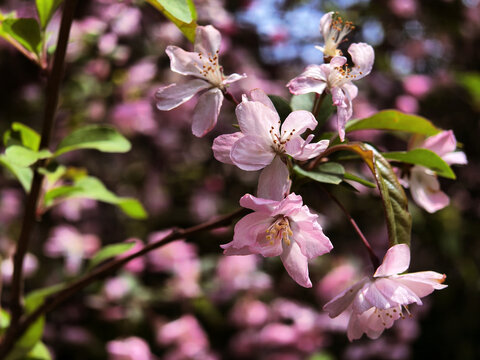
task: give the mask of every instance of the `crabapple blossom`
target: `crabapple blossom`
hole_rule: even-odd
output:
[[[176,46],[168,46],[166,52],[171,62],[171,70],[179,74],[194,77],[189,81],[183,84],[172,84],[159,88],[156,93],[157,109],[167,111],[173,109],[191,99],[195,94],[202,92],[194,111],[192,127],[192,131],[195,136],[201,137],[208,133],[216,124],[226,89],[230,84],[247,76],[234,73],[228,76],[224,75],[218,59],[221,40],[220,32],[212,26],[197,26],[194,47],[194,52],[188,52]]]
[[[300,285],[306,287],[312,287],[308,272],[308,260],[329,252],[333,247],[329,239],[324,234],[321,227],[317,221],[318,215],[312,214],[307,206],[303,205],[301,196],[291,193],[284,199],[280,201],[258,198],[248,194],[244,195],[240,200],[240,206],[255,210],[241,219],[235,226],[233,241],[222,246],[225,255],[236,255],[259,254],[265,257],[279,256],[290,276]]]
[[[273,104],[266,94],[260,89],[252,90],[248,97],[244,95],[241,103],[236,107],[236,114],[241,131],[231,134],[221,135],[215,139],[212,148],[216,159],[225,163],[234,164],[243,170],[252,171],[264,169],[260,175],[257,194],[259,197],[277,200],[283,199],[290,189],[289,171],[283,160],[288,155],[299,161],[310,159],[319,155],[328,147],[329,141],[324,139],[316,143],[311,143],[315,135],[311,134],[304,140],[301,136],[307,129],[314,130],[318,122],[310,112],[302,110],[295,111],[289,114],[282,124]]]
[[[314,92],[320,94],[327,92],[332,94],[333,103],[337,108],[337,126],[340,139],[343,141],[345,136],[345,124],[352,117],[353,111],[352,100],[358,95],[358,90],[352,81],[361,79],[370,73],[374,60],[374,51],[372,47],[365,43],[356,43],[350,45],[348,52],[350,53],[354,66],[350,68],[346,65],[347,59],[342,56],[335,56],[328,64],[314,65],[309,65],[304,72],[290,81],[287,86],[292,94],[299,95]]]
[[[407,305],[414,303],[422,305],[421,298],[430,294],[435,290],[443,289],[448,286],[442,284],[447,276],[436,272],[429,271],[401,274],[408,269],[410,261],[410,247],[405,244],[399,244],[391,247],[387,252],[382,263],[376,270],[372,278],[365,278],[348,288],[324,305],[323,309],[328,312],[330,317],[334,318],[346,311],[351,313],[347,331],[347,335],[350,341],[358,339],[365,333],[372,339],[378,338],[385,328],[390,328],[397,319],[404,318],[402,307],[408,313]]]
[[[91,257],[100,247],[101,243],[99,238],[93,234],[82,234],[74,227],[66,225],[62,225],[56,227],[51,233],[49,238],[44,246],[45,255],[52,257],[56,257],[65,256],[65,270],[70,275],[74,275],[78,273],[81,267],[82,259]]]
[[[449,198],[445,193],[441,191],[439,182],[434,171],[419,165],[415,165],[411,170],[406,185],[410,187],[410,192],[415,202],[429,213],[433,213],[445,207],[449,204]],[[455,151],[457,143],[453,131],[449,130],[427,138],[415,148],[424,148],[433,151],[438,155],[448,164],[467,164],[466,154],[460,151]]]
[[[320,21],[320,32],[322,33],[324,41],[324,47],[316,46],[316,48],[323,52],[326,58],[342,55],[341,51],[338,49],[338,45],[343,42],[345,37],[349,32],[355,28],[351,21],[344,21],[337,13],[332,11],[327,13],[323,15]]]

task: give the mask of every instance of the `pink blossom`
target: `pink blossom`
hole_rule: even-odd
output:
[[[73,275],[79,272],[83,259],[88,258],[98,250],[101,244],[99,238],[93,234],[82,234],[74,227],[66,225],[62,225],[53,229],[47,242],[45,243],[44,248],[46,255],[53,257],[57,257],[64,256],[66,261],[65,268],[69,275]]]
[[[157,336],[157,340],[160,344],[167,345],[174,344],[177,348],[179,354],[183,355],[183,357],[179,356],[178,359],[200,359],[207,354],[209,347],[209,342],[207,336],[195,317],[191,315],[185,315],[176,320],[163,325],[159,328]]]
[[[28,252],[25,256],[23,264],[23,273],[26,278],[30,277],[37,270],[38,266],[38,261],[36,256]],[[0,267],[1,279],[6,283],[10,283],[13,275],[13,256],[10,257],[3,260],[2,261],[0,256],[1,263]]]
[[[320,21],[320,32],[322,33],[324,41],[324,47],[317,46],[315,47],[324,53],[324,58],[333,57],[342,55],[341,51],[338,49],[338,45],[343,42],[345,37],[354,27],[351,22],[345,21],[335,13],[333,11],[327,13],[323,15]]]
[[[219,64],[218,58],[221,39],[220,32],[212,26],[197,26],[194,47],[194,52],[188,52],[175,46],[168,46],[166,52],[171,61],[171,70],[183,75],[193,76],[195,78],[182,85],[172,84],[159,88],[156,94],[158,109],[167,111],[175,108],[189,100],[197,93],[202,92],[194,111],[192,127],[192,131],[195,136],[201,137],[208,133],[216,124],[226,89],[232,83],[246,77],[246,75],[233,74],[226,77],[223,73],[223,69]]]
[[[407,77],[403,80],[403,84],[406,91],[410,94],[418,98],[422,98],[431,90],[432,86],[432,80],[429,76],[416,74],[417,75],[411,75]]]
[[[289,171],[282,159],[288,155],[298,160],[306,160],[318,156],[328,147],[329,141],[324,140],[311,144],[314,134],[309,135],[305,141],[301,136],[307,129],[314,130],[318,122],[311,113],[303,110],[291,112],[282,124],[273,104],[265,93],[258,88],[250,92],[249,97],[243,96],[242,103],[237,106],[236,113],[241,132],[222,135],[215,139],[212,148],[216,159],[225,163],[234,164],[243,170],[252,171],[263,169],[259,179],[258,190],[259,197],[277,200],[283,199],[290,189]]]
[[[449,204],[449,198],[440,188],[440,184],[434,171],[419,165],[416,165],[411,169],[409,178],[405,181],[410,188],[410,192],[415,202],[429,213],[433,213],[445,207]],[[424,148],[433,151],[438,155],[448,164],[467,164],[466,154],[460,151],[455,151],[457,143],[453,131],[449,130],[427,138],[422,143],[412,146],[416,148]]]
[[[268,306],[264,303],[256,299],[247,298],[241,300],[237,302],[232,310],[230,317],[237,326],[248,327],[257,327],[263,325],[266,321],[269,315],[269,310]]]
[[[267,289],[271,287],[271,278],[266,274],[258,270],[257,265],[259,259],[257,255],[246,255],[242,256],[234,256],[222,257],[218,262],[216,274],[218,281],[218,298],[225,299],[230,297],[237,292],[248,290],[250,291]]]
[[[385,328],[390,328],[397,319],[404,318],[402,306],[408,314],[407,305],[414,303],[422,305],[421,298],[430,294],[435,290],[444,289],[447,285],[442,285],[446,276],[437,272],[429,271],[401,274],[408,269],[410,262],[410,248],[405,244],[398,244],[390,248],[387,252],[382,263],[377,269],[372,278],[365,278],[342,292],[323,307],[329,314],[333,318],[346,311],[351,313],[347,331],[348,337],[350,341],[358,339],[365,333],[369,337],[374,339],[379,337]]]
[[[329,252],[333,247],[329,239],[324,234],[321,227],[317,221],[318,215],[312,214],[307,206],[303,206],[302,197],[292,193],[280,201],[257,198],[249,194],[244,195],[240,200],[240,206],[254,210],[254,212],[245,216],[235,225],[233,241],[222,246],[225,255],[236,255],[259,254],[265,257],[279,256],[290,276],[300,285],[306,287],[312,287],[308,272],[308,260]]]
[[[141,338],[135,337],[131,337],[120,340],[114,340],[107,343],[107,350],[109,354],[109,360],[152,360],[153,356],[151,352],[147,342]]]
[[[346,65],[347,59],[342,56],[335,56],[328,64],[314,65],[309,65],[302,74],[290,81],[287,86],[292,94],[299,95],[313,92],[321,94],[328,90],[332,95],[333,104],[337,107],[337,126],[340,139],[343,141],[345,136],[345,123],[351,118],[353,111],[352,100],[357,96],[358,88],[351,81],[361,79],[370,73],[374,60],[374,51],[372,47],[365,43],[351,44],[348,50],[355,66],[350,68]]]
[[[402,96],[398,96],[395,100],[395,104],[397,109],[405,113],[409,113],[412,114],[417,112],[419,107],[418,100],[414,97],[410,95],[400,95]]]

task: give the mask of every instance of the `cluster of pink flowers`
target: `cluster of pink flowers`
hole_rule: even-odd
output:
[[[303,287],[312,287],[307,262],[331,251],[333,247],[318,221],[318,216],[304,204],[301,196],[291,192],[293,163],[298,164],[321,156],[330,145],[328,140],[312,141],[318,123],[313,112],[302,110],[290,112],[283,122],[269,96],[262,89],[253,89],[243,95],[239,104],[228,91],[228,86],[246,77],[238,74],[225,76],[219,62],[221,38],[218,31],[210,25],[197,27],[193,53],[169,45],[166,50],[171,62],[171,71],[194,78],[182,84],[171,84],[160,88],[156,94],[158,110],[170,110],[189,100],[197,93],[201,94],[193,113],[192,133],[197,137],[205,136],[216,125],[223,99],[227,98],[237,104],[235,110],[239,131],[214,138],[212,149],[214,156],[220,162],[236,166],[245,171],[260,171],[256,196],[247,193],[240,200],[240,206],[254,211],[236,223],[232,242],[222,245],[225,255],[244,255],[259,254],[265,257],[279,256],[286,270],[293,280]],[[323,307],[333,318],[345,312],[349,314],[348,334],[349,340],[358,339],[364,333],[375,339],[397,319],[403,317],[410,303],[422,304],[420,299],[436,289],[442,289],[445,276],[432,271],[410,274],[401,274],[409,267],[410,251],[408,245],[400,244],[389,248],[382,264],[371,278],[365,278],[335,297]],[[310,65],[298,76],[288,82],[287,87],[293,95],[316,93],[316,99],[322,101],[328,93],[337,109],[337,132],[341,142],[346,141],[345,125],[353,113],[353,101],[359,92],[353,82],[366,76],[371,72],[375,57],[373,47],[365,43],[353,43],[347,48],[354,66],[349,66],[339,47],[354,26],[331,11],[320,20],[320,30],[324,38],[324,46],[316,47],[324,53],[324,63]],[[414,200],[428,211],[433,212],[448,205],[448,197],[440,191],[435,173],[421,166],[414,166],[404,184],[409,183]],[[455,152],[456,142],[451,130],[428,138],[417,146],[432,150],[450,164],[463,164],[467,161],[463,153]]]

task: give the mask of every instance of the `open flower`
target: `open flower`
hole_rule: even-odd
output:
[[[409,186],[412,197],[416,203],[430,213],[433,213],[445,207],[449,204],[449,198],[445,193],[441,191],[439,182],[434,171],[419,165],[415,165],[410,171],[410,175],[407,181],[407,186]],[[467,164],[466,154],[460,151],[455,151],[457,142],[452,130],[448,130],[427,138],[426,140],[414,147],[428,149],[434,152],[438,155],[448,164]]]
[[[352,101],[357,95],[358,91],[357,87],[353,85],[352,81],[361,79],[370,73],[374,60],[374,51],[372,47],[365,43],[356,43],[350,45],[348,51],[350,54],[354,65],[351,69],[346,65],[347,59],[342,56],[335,56],[328,64],[314,65],[309,65],[302,74],[290,81],[287,86],[292,94],[298,95],[313,92],[321,94],[326,91],[332,94],[333,103],[337,108],[337,126],[340,139],[344,140],[345,132],[344,128],[346,123],[351,117],[353,112]]]
[[[273,104],[265,93],[258,88],[250,92],[249,97],[244,95],[242,102],[236,109],[236,114],[241,131],[237,133],[222,135],[215,139],[212,148],[216,159],[225,163],[234,164],[243,170],[252,171],[264,169],[260,176],[258,188],[258,196],[281,201],[289,191],[290,186],[288,169],[282,159],[289,155],[298,160],[306,160],[318,156],[328,147],[329,141],[324,140],[311,144],[314,134],[309,135],[305,141],[301,136],[307,129],[314,130],[318,122],[310,112],[302,110],[291,112],[282,124]]]
[[[316,46],[316,48],[323,52],[326,58],[342,55],[341,51],[338,49],[338,45],[343,42],[344,38],[349,32],[355,28],[351,21],[344,21],[338,14],[332,11],[327,13],[321,18],[320,23],[320,30],[323,36],[324,40],[324,47]]]
[[[186,83],[178,85],[174,83],[163,87],[157,90],[156,95],[158,109],[167,111],[175,108],[189,100],[197,93],[202,92],[194,111],[192,127],[193,134],[198,137],[202,137],[216,125],[217,120],[224,97],[223,93],[228,85],[247,76],[245,75],[233,74],[226,77],[223,73],[223,68],[219,65],[218,58],[221,39],[220,33],[212,26],[197,26],[194,47],[194,52],[188,52],[176,46],[168,46],[166,52],[171,61],[171,70],[180,74],[195,77]]]
[[[308,272],[308,260],[329,252],[333,247],[329,239],[324,234],[321,227],[317,221],[318,215],[312,214],[307,207],[303,205],[301,196],[292,193],[280,201],[257,198],[249,194],[244,195],[240,200],[240,206],[254,210],[254,212],[245,216],[235,225],[233,241],[222,246],[225,255],[236,255],[259,254],[265,257],[279,256],[290,276],[300,285],[306,287],[312,287]]]
[[[448,286],[442,284],[447,276],[436,272],[430,271],[400,274],[408,269],[410,261],[410,248],[405,244],[399,244],[390,248],[387,252],[382,263],[377,269],[372,278],[365,278],[344,291],[338,295],[322,308],[328,312],[330,317],[334,318],[346,311],[351,312],[350,320],[348,325],[347,334],[350,341],[358,339],[365,333],[369,337],[374,339],[379,337],[385,328],[390,328],[398,318],[404,318],[403,309],[408,313],[407,305],[414,303],[422,305],[421,298],[430,294],[435,290],[443,289]]]

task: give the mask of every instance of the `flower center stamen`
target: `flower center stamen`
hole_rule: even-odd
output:
[[[339,16],[337,11],[332,17],[330,28],[327,36],[325,40],[325,51],[324,53],[328,56],[332,56],[341,55],[341,51],[337,49],[338,45],[344,41],[348,41],[345,37],[349,32],[355,29],[355,27],[352,22],[346,21]]]
[[[203,53],[199,52],[198,55],[203,64],[201,68],[197,63],[195,66],[203,77],[213,85],[221,89],[224,89],[224,85],[222,83],[224,79],[223,71],[223,67],[219,66],[218,57],[219,51],[217,50],[214,55],[209,53],[206,57]]]
[[[291,246],[291,236],[293,236],[293,232],[292,232],[288,218],[282,216],[275,221],[266,231],[267,235],[266,238],[270,243],[270,245],[274,245],[277,241],[282,240],[287,246]]]
[[[280,135],[277,131],[276,133],[274,126],[271,126],[271,128],[269,131],[273,144],[272,147],[275,152],[280,155],[284,154],[286,152],[285,147],[287,143],[291,140],[293,136],[296,131],[296,129],[292,129],[289,134],[287,131],[282,131],[284,132]]]

